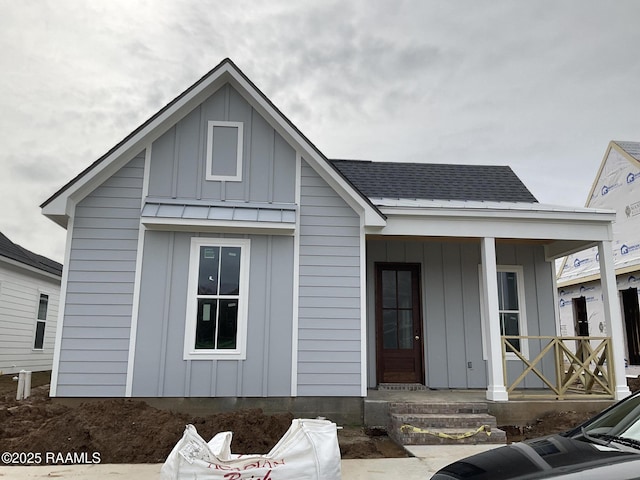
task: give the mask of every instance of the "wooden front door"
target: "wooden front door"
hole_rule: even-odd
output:
[[[377,383],[424,383],[422,324],[420,293],[420,264],[402,264],[376,263],[376,336],[377,358]]]

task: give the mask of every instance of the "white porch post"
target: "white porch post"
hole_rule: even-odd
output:
[[[487,350],[488,382],[486,399],[496,401],[508,401],[508,394],[504,384],[500,325],[497,283],[497,271],[495,245],[495,239],[490,237],[483,237],[481,243],[483,282],[483,289],[482,294],[486,311],[484,311],[487,340],[486,344]]]
[[[630,391],[626,382],[624,356],[625,349],[624,345],[623,326],[620,305],[617,288],[611,241],[602,241],[598,243],[599,262],[607,331],[611,339],[611,344],[614,367],[615,379],[615,397],[617,401],[630,395]]]

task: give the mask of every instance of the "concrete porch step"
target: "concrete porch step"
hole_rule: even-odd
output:
[[[438,403],[416,402],[395,402],[389,404],[389,424],[387,430],[389,436],[402,445],[506,444],[506,433],[497,428],[496,418],[488,413],[487,403],[481,402],[454,402]]]
[[[457,428],[443,428],[439,429],[429,430],[427,432],[392,431],[390,436],[398,443],[402,445],[458,445],[462,444],[466,445],[485,444],[506,444],[506,433],[499,429],[491,429],[489,436],[486,431],[481,431],[468,436],[469,432],[476,432],[476,429],[471,431]]]
[[[449,414],[418,414],[411,413],[407,414],[391,414],[391,420],[393,428],[408,424],[416,427],[428,429],[433,428],[446,428],[473,429],[485,425],[493,429],[497,428],[496,420],[493,416],[486,414],[457,414],[453,415]]]
[[[488,407],[486,403],[482,402],[441,402],[437,403],[423,402],[391,402],[389,405],[389,413],[396,413],[432,414],[488,414]]]
[[[427,387],[423,384],[411,383],[382,383],[377,386],[379,391],[427,391]]]

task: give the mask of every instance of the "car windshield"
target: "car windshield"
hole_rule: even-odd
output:
[[[640,395],[636,394],[615,405],[581,426],[572,432],[572,436],[576,437],[581,436],[589,440],[600,439],[607,442],[616,441],[616,439],[625,440],[630,440],[640,446]]]

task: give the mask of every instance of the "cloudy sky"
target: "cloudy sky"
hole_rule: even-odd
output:
[[[640,2],[633,0],[540,0],[518,1],[487,0],[235,1],[175,0],[0,0],[0,230],[18,245],[62,262],[66,231],[41,215],[39,205],[59,188],[226,57],[230,57],[327,157],[419,162],[510,165],[542,203],[583,206],[609,140],[640,141]]]

